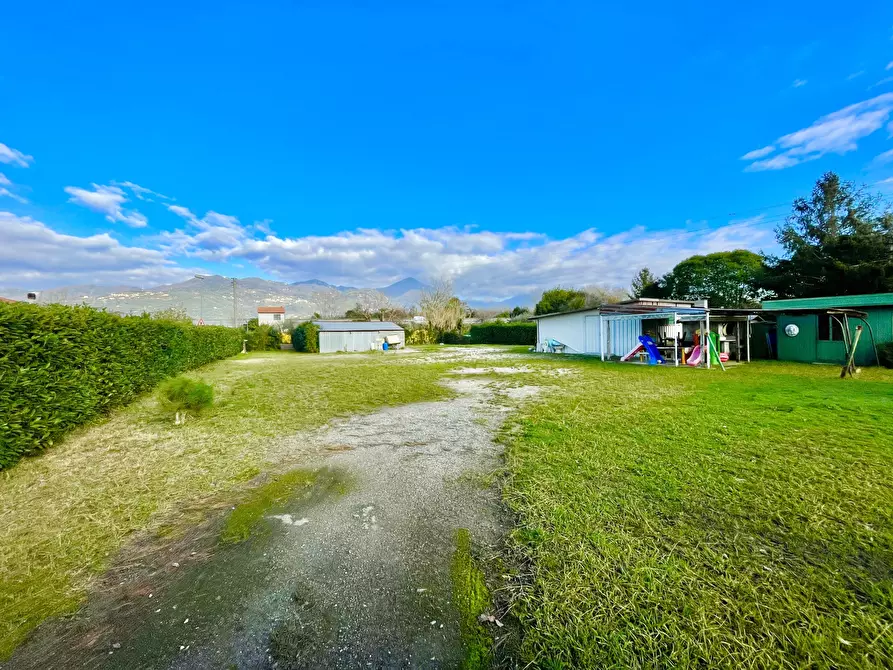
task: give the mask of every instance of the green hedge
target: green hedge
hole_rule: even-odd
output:
[[[536,324],[531,322],[520,322],[504,323],[497,322],[471,326],[469,331],[472,344],[500,344],[523,345],[536,345]]]
[[[143,317],[121,317],[87,307],[43,306],[17,303],[0,305],[0,469],[7,467],[24,456],[49,447],[68,430],[134,398],[167,377],[237,353],[241,350],[242,333],[232,328],[208,326],[201,327]]]
[[[292,333],[292,346],[295,351],[310,353],[319,353],[319,326],[309,321],[297,326]]]

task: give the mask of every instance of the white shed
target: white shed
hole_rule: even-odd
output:
[[[569,312],[534,316],[537,326],[537,351],[560,351],[564,353],[599,355],[605,358],[622,357],[639,345],[638,337],[643,334],[646,325],[656,338],[672,339],[681,334],[682,321],[703,317],[706,306],[704,302],[697,302],[642,299]]]
[[[348,321],[313,321],[319,328],[319,343],[320,353],[329,353],[342,351],[349,352],[358,352],[383,349],[386,342],[388,349],[403,348],[405,341],[405,332],[401,327],[391,322],[372,321],[368,322]]]

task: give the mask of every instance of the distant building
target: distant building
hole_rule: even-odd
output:
[[[319,345],[320,353],[329,353],[341,351],[358,352],[383,349],[386,343],[388,349],[403,348],[405,341],[405,332],[401,327],[391,322],[372,321],[368,322],[344,321],[313,321],[319,328]]]
[[[284,306],[260,306],[257,308],[258,320],[259,325],[281,325],[281,324],[285,317],[285,310]]]
[[[3,297],[0,297],[0,303],[4,303],[11,304],[18,302],[15,300]]]

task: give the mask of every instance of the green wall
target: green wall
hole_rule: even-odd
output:
[[[778,348],[779,360],[810,362],[844,363],[846,354],[843,341],[818,341],[818,315],[790,314],[780,313],[778,317]],[[879,344],[893,341],[893,308],[865,309],[868,315],[867,320],[873,330],[875,341]],[[863,331],[855,357],[856,364],[862,366],[876,364],[875,354],[867,328],[863,327]],[[795,337],[789,337],[784,332],[785,327],[792,323],[799,326],[801,332]],[[849,319],[851,332],[854,337],[856,326],[863,323],[857,319]]]

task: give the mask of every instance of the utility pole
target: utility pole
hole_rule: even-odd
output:
[[[236,291],[236,278],[232,278],[233,298],[233,327],[237,329],[237,322]]]
[[[203,324],[203,281],[206,276],[197,274],[193,276],[197,279],[202,280],[202,283],[200,283],[200,324]]]

